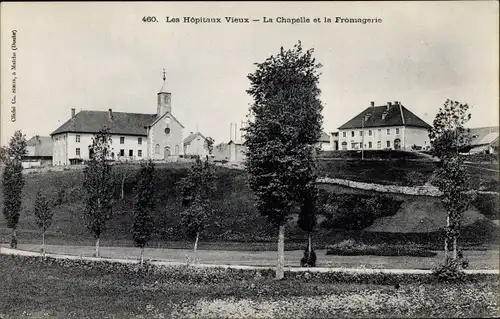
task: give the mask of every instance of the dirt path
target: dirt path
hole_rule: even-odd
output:
[[[318,250],[318,267],[307,270],[323,272],[346,270],[352,272],[362,272],[366,273],[375,272],[404,273],[429,273],[432,266],[442,260],[442,255],[432,258],[410,257],[350,256],[326,256],[324,250]],[[219,251],[213,250],[207,251],[199,250],[198,255],[200,262],[197,267],[222,267],[242,269],[267,268],[274,268],[276,252],[266,251],[253,252],[247,251]],[[131,247],[101,247],[101,258],[92,257],[95,248],[88,246],[51,246],[47,246],[48,256],[56,258],[95,260],[105,260],[128,263],[138,263],[138,249]],[[159,249],[147,248],[145,252],[146,259],[156,265],[186,265],[186,256],[191,256],[191,251],[180,249]],[[470,262],[470,272],[485,273],[499,273],[498,267],[499,259],[498,251],[467,251]],[[0,247],[0,253],[30,256],[39,256],[39,246],[33,245],[19,245],[20,250],[15,250],[5,247]],[[306,269],[298,267],[303,251],[286,251],[286,265],[290,271],[302,271]]]

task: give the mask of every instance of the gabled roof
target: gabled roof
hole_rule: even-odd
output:
[[[198,132],[194,133],[192,133],[187,137],[184,139],[184,145],[188,145],[189,144],[198,136],[203,137],[201,138],[205,139],[204,135]]]
[[[52,156],[53,144],[52,138],[49,136],[34,136],[27,141],[27,146],[29,147],[33,147],[35,148],[33,156]]]
[[[328,142],[329,144],[330,140],[330,135],[323,131],[321,133],[321,138],[320,136],[319,142]]]
[[[177,120],[175,116],[171,113],[170,112],[166,112],[166,113],[159,117],[155,119],[152,123],[148,124],[149,128],[150,127],[154,125],[163,118],[167,116],[167,115],[169,116],[175,121],[183,128],[185,128],[184,127],[179,120]]]
[[[471,128],[469,133],[472,138],[470,144],[471,146],[478,145],[485,145],[493,143],[499,136],[499,128],[498,126],[494,126],[492,127],[487,127]]]
[[[372,127],[397,126],[408,126],[429,129],[431,126],[417,116],[402,105],[398,104],[388,108],[386,105],[369,107],[338,128],[341,129],[355,129],[365,127],[365,128]]]
[[[76,114],[75,117],[70,119],[53,132],[51,135],[68,132],[83,133],[96,133],[105,127],[109,129],[111,134],[138,135],[147,136],[147,126],[155,120],[157,115],[155,114],[130,113],[120,112],[112,112],[112,118],[110,118],[108,111],[88,111],[84,110]]]

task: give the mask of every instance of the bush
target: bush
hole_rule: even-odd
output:
[[[366,245],[362,243],[358,243],[353,240],[346,240],[334,245],[327,246],[327,250],[326,255],[353,256],[369,255],[378,256],[400,256],[423,257],[433,257],[437,255],[437,253],[420,248],[408,246],[391,246],[383,244],[379,245]]]
[[[434,268],[432,273],[436,280],[442,282],[463,282],[466,276],[462,269],[463,261],[460,259],[453,260],[449,256],[444,263]]]
[[[500,203],[498,194],[485,194],[479,193],[476,197],[472,203],[472,205],[478,209],[481,214],[492,220],[500,219]]]
[[[394,215],[402,204],[402,201],[398,201],[386,196],[376,196],[352,194],[343,194],[339,195],[323,192],[320,195],[320,202],[322,206],[319,213],[324,215],[326,219],[321,225],[322,227],[335,229],[340,228],[348,230],[361,230],[373,224],[375,220],[381,217]]]
[[[301,260],[301,267],[316,267],[316,254],[314,250],[315,249],[312,249],[310,254],[309,255],[309,250],[307,246],[305,249],[303,258]]]

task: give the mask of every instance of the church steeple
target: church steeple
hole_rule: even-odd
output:
[[[159,93],[158,93],[157,114],[158,118],[168,112],[169,113],[171,113],[171,93],[167,92],[166,87],[166,72],[164,68],[163,71],[163,83]]]

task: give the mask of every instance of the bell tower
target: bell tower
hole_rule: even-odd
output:
[[[166,112],[171,113],[171,93],[167,92],[166,87],[166,73],[164,68],[163,70],[163,84],[158,94],[157,105],[157,116],[160,117],[164,115]]]

